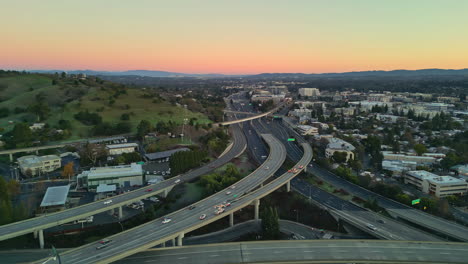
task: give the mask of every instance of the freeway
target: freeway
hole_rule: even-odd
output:
[[[363,199],[368,199],[372,198],[377,200],[380,206],[386,209],[389,213],[398,217],[430,229],[459,240],[464,241],[468,241],[468,228],[450,221],[434,216],[428,214],[412,208],[387,198],[379,195],[347,181],[326,170],[322,169],[315,164],[313,168],[311,168],[310,172],[335,186],[343,189]]]
[[[91,203],[59,212],[30,219],[6,225],[0,226],[0,240],[5,240],[14,237],[42,230],[51,227],[63,224],[102,212],[117,208],[148,197],[156,195],[163,192],[167,194],[173,187],[180,178],[181,181],[190,181],[213,170],[222,166],[229,161],[238,156],[246,149],[246,140],[239,126],[235,124],[232,128],[234,139],[233,147],[224,155],[204,166],[188,172],[184,174],[156,184],[147,186],[133,191],[112,197],[112,198]],[[112,200],[111,204],[103,204],[107,200]],[[146,191],[151,188],[153,191]]]
[[[162,218],[158,219],[109,237],[112,241],[108,247],[98,250],[95,243],[85,245],[70,251],[64,252],[61,257],[64,263],[108,263],[160,244],[173,239],[178,238],[180,244],[185,233],[189,232],[227,216],[239,209],[251,204],[254,200],[264,196],[255,195],[249,192],[261,184],[273,174],[276,170],[280,168],[286,157],[284,145],[271,135],[265,134],[262,136],[270,148],[270,155],[264,163],[252,173],[235,184],[235,188],[230,187],[194,204],[195,208],[191,210],[185,208],[165,216],[171,218],[171,222],[164,224],[162,222]],[[225,212],[217,215],[214,214],[215,206],[220,204],[229,199],[232,200],[232,206],[226,207]],[[198,218],[201,214],[207,215],[203,221]],[[256,207],[258,213],[258,204]]]
[[[468,243],[449,243],[421,242],[362,240],[289,240],[283,241],[240,242],[169,248],[163,249],[152,249],[116,262],[116,264],[151,263],[166,264],[207,264],[250,263],[381,263],[465,263],[468,256]]]
[[[393,240],[435,241],[440,241],[440,239],[432,235],[408,226],[404,224],[376,213],[360,207],[350,202],[346,201],[315,186],[300,178],[294,178],[291,183],[293,189],[308,198],[313,200],[321,206],[327,208],[336,217],[342,219],[356,227],[378,238]],[[293,133],[298,142],[306,142],[300,135],[288,130],[277,121],[270,121],[266,125],[262,119],[258,119],[252,122],[263,129],[270,128],[270,131],[276,135],[282,142],[286,142],[285,144],[289,157],[294,161],[299,160],[302,155],[302,150],[293,142],[287,142],[286,139]],[[373,224],[377,229],[372,231],[367,225]],[[308,170],[312,169],[308,166]]]

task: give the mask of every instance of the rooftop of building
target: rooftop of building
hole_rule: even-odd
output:
[[[456,178],[451,176],[440,176],[427,171],[421,170],[417,170],[415,171],[411,171],[407,172],[407,174],[420,179],[439,184],[467,184],[466,180]]]
[[[173,154],[180,151],[188,151],[191,149],[185,148],[177,148],[179,149],[175,149],[166,151],[151,153],[149,153],[145,154],[145,157],[150,160],[154,160],[158,159],[167,158],[171,156]]]
[[[41,165],[42,163],[43,162],[55,160],[60,159],[60,157],[56,155],[48,155],[42,156],[30,155],[26,155],[28,156],[23,156],[18,158],[18,163],[22,166]]]
[[[124,165],[104,167],[94,167],[87,171],[83,171],[78,177],[87,177],[88,179],[97,178],[107,178],[118,177],[135,176],[139,176],[143,174],[142,164],[132,163],[129,165]]]
[[[124,143],[120,144],[116,144],[106,145],[106,148],[111,149],[127,148],[132,147],[138,147],[138,144],[136,143]]]
[[[54,206],[59,205],[64,205],[66,201],[69,192],[70,186],[71,185],[65,185],[67,186],[63,186],[49,187],[46,192],[40,205],[40,207]]]
[[[327,146],[327,148],[332,149],[338,149],[351,151],[355,150],[355,147],[351,144],[339,138],[338,138],[333,137],[328,139],[329,143]]]

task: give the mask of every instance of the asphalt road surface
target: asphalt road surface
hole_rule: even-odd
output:
[[[349,182],[326,170],[322,169],[315,164],[309,171],[310,172],[335,186],[343,189],[354,195],[364,199],[368,199],[372,198],[377,200],[380,206],[386,209],[389,213],[417,224],[447,235],[453,238],[468,242],[468,228],[450,221],[434,216],[428,214],[412,208],[372,192]]]
[[[113,263],[120,264],[147,263],[170,264],[212,264],[245,263],[320,263],[328,262],[339,263],[465,263],[468,258],[468,243],[439,243],[392,241],[358,240],[291,240],[287,241],[276,241],[229,243],[159,249],[148,250],[137,255],[131,256]]]
[[[185,208],[165,216],[172,219],[170,223],[163,224],[161,218],[120,233],[110,237],[112,241],[107,247],[99,250],[97,249],[98,243],[93,243],[62,253],[62,263],[95,263],[100,262],[107,263],[109,259],[113,258],[117,259],[121,256],[126,256],[151,247],[176,237],[182,233],[186,233],[224,217],[229,215],[228,213],[238,210],[237,206],[240,204],[250,203],[256,196],[249,192],[262,183],[268,178],[281,166],[285,159],[286,155],[284,146],[271,135],[267,134],[262,136],[269,145],[271,150],[270,155],[264,163],[258,169],[235,184],[235,189],[230,187],[194,204],[196,207],[192,210]],[[220,204],[229,199],[234,200],[240,197],[240,199],[227,208],[225,212],[219,215],[214,214],[215,206]],[[206,218],[203,220],[198,219],[201,214],[206,214]],[[46,263],[56,263],[51,260]],[[228,191],[232,193],[227,194]]]

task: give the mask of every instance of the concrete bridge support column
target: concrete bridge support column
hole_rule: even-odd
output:
[[[38,231],[34,231],[33,233],[34,237],[34,239],[37,239],[38,237]]]
[[[291,185],[289,180],[286,184],[286,191],[289,192],[291,191]]]
[[[39,150],[37,150],[35,151],[36,155],[39,155]]]
[[[166,198],[168,195],[168,191],[166,188],[163,193],[164,198]]]
[[[166,244],[166,242],[162,242],[164,243],[161,243],[161,248],[165,248]]]
[[[181,233],[177,238],[177,246],[182,246],[183,244],[184,233]]]
[[[40,248],[43,249],[44,247],[44,239],[43,230],[39,230],[39,240]]]
[[[229,224],[231,228],[234,224],[234,212],[231,212],[229,215]]]
[[[303,171],[307,173],[307,165],[306,165],[303,170]]]
[[[123,209],[121,205],[118,209],[118,218],[121,219],[122,219],[123,215]]]
[[[260,200],[258,199],[254,201],[254,207],[255,205],[254,218],[255,220],[259,220],[259,212]]]
[[[172,238],[171,243],[172,241],[172,246],[175,247],[176,246],[175,242],[175,238]]]
[[[10,162],[13,162],[13,154],[11,153],[9,154]]]

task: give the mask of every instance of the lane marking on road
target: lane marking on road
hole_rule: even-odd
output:
[[[303,251],[303,252],[308,253],[314,253],[316,251],[305,250],[307,251]]]
[[[187,259],[189,257],[180,257],[177,259]]]
[[[221,255],[219,255],[210,255],[210,257],[217,257]]]

